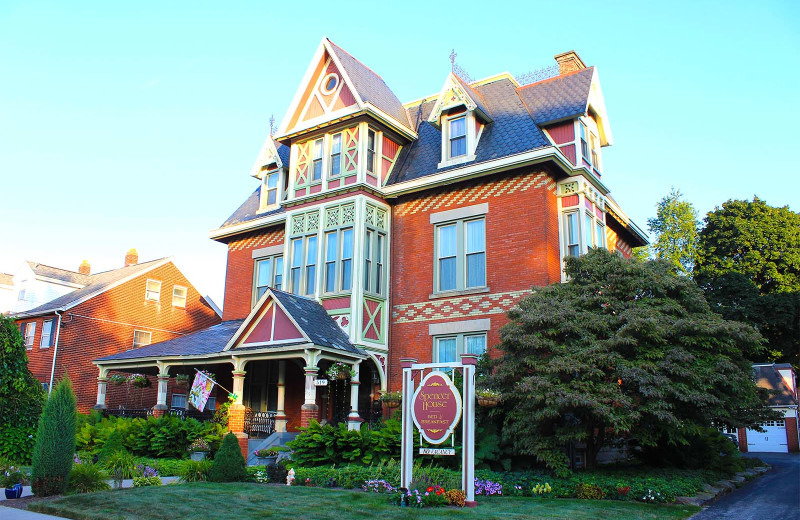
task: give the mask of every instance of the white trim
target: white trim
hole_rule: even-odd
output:
[[[430,216],[430,224],[436,224],[453,220],[458,220],[488,214],[488,202],[455,209],[431,213]]]
[[[132,349],[144,347],[152,344],[152,332],[150,331],[142,330],[138,329],[134,329],[132,345]],[[141,334],[148,334],[148,342],[139,344],[136,343],[136,336],[137,332]]]
[[[160,302],[162,283],[162,281],[148,278],[146,279],[145,296],[145,301],[151,301]],[[157,291],[149,289],[150,282],[157,283],[158,285],[158,289]],[[149,297],[148,293],[152,293],[158,292],[158,297],[154,298]]]
[[[285,221],[286,217],[285,212],[259,218],[246,222],[227,227],[214,229],[208,232],[208,237],[215,240],[239,234],[248,231],[281,223]]]
[[[283,244],[278,245],[270,246],[269,247],[258,249],[252,251],[252,259],[258,259],[270,256],[278,255],[282,255],[284,250]]]
[[[173,285],[172,298],[172,307],[186,308],[186,304],[188,303],[188,287],[175,284]],[[184,300],[183,305],[176,305],[175,301],[176,295],[175,293],[177,289],[183,289],[184,293],[183,300]]]
[[[223,349],[223,352],[230,351],[249,325],[257,315],[261,315],[265,314],[269,307],[261,308],[268,297],[271,298],[275,305],[281,309],[300,333],[307,343],[312,343],[310,339],[302,328],[274,295],[273,290],[269,288],[257,303],[229,341]]]
[[[491,328],[491,318],[483,318],[481,319],[466,320],[451,322],[430,324],[428,334],[431,336],[437,336],[477,332],[488,332]]]

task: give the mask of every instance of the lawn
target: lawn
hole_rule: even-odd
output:
[[[191,518],[199,516],[216,520],[239,520],[273,518],[318,519],[341,520],[345,518],[373,520],[377,517],[388,516],[394,518],[435,520],[442,518],[563,519],[684,519],[698,511],[696,507],[675,505],[647,504],[632,502],[580,500],[576,499],[543,499],[500,497],[480,497],[478,509],[436,508],[417,509],[396,507],[388,503],[386,496],[355,491],[242,483],[214,484],[206,482],[158,487],[129,489],[69,496],[54,500],[30,504],[30,509],[78,520],[123,519],[172,520],[176,518]]]

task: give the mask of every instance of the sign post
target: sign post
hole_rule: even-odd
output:
[[[416,359],[406,358],[400,360],[403,372],[402,405],[401,482],[401,487],[408,489],[413,479],[413,424],[419,429],[421,438],[431,444],[440,445],[450,438],[458,424],[462,422],[462,488],[466,496],[465,506],[474,507],[478,504],[474,501],[474,441],[475,367],[478,356],[473,354],[461,354],[461,362],[417,364]],[[463,386],[461,394],[443,370],[460,370],[463,377]],[[441,455],[453,455],[456,450],[447,448],[420,448],[420,454]],[[419,375],[419,384],[415,388],[415,380]]]

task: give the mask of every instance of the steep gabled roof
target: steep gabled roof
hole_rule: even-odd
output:
[[[222,352],[226,344],[239,328],[244,320],[232,320],[223,322],[205,329],[181,336],[174,339],[156,343],[97,359],[94,361],[119,361],[146,358],[184,356],[194,356],[212,354]]]
[[[170,262],[172,258],[168,257],[147,262],[140,263],[125,267],[95,274],[89,275],[85,286],[32,309],[11,315],[16,318],[24,318],[53,313],[57,310],[66,310],[86,300],[96,296],[134,277]]]
[[[237,225],[246,222],[258,219],[272,215],[284,212],[285,208],[282,206],[270,211],[262,213],[258,213],[260,205],[260,187],[255,190],[235,212],[228,217],[219,228],[220,229]]]
[[[39,276],[53,279],[72,284],[85,285],[88,283],[88,276],[80,273],[50,266],[31,261],[27,261],[27,263],[36,276]]]
[[[788,406],[797,405],[798,401],[794,396],[792,390],[788,387],[783,379],[777,371],[774,365],[754,365],[754,371],[757,386],[770,390],[773,394],[768,401],[769,406]]]
[[[535,123],[541,125],[562,120],[578,117],[586,113],[592,81],[595,71],[595,67],[589,67],[578,71],[537,82],[518,89],[520,98],[524,101]]]

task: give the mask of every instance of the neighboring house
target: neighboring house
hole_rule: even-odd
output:
[[[790,364],[755,364],[754,369],[757,386],[770,390],[772,394],[769,400],[769,407],[779,412],[784,418],[760,424],[763,432],[741,428],[738,431],[739,446],[741,451],[748,452],[800,452],[798,434],[798,395],[795,374]]]
[[[9,300],[6,293],[4,298],[0,301],[0,313],[11,312],[22,312],[38,306],[85,286],[87,282],[87,274],[90,268],[88,262],[84,261],[77,272],[49,266],[37,262],[25,261],[11,277],[11,296]],[[7,290],[7,280],[2,280],[9,275],[0,275],[0,289]]]
[[[72,379],[80,411],[88,412],[96,402],[97,374],[92,359],[183,336],[193,331],[220,323],[220,317],[207,300],[202,297],[169,258],[140,263],[134,249],[126,255],[125,267],[90,275],[87,263],[82,273],[71,273],[81,280],[82,286],[39,306],[12,315],[23,335],[32,374],[48,389],[66,373]],[[132,396],[123,394],[130,391],[127,387],[118,391],[112,400],[113,406],[125,405],[133,398],[143,398],[140,392]]]
[[[12,309],[15,301],[16,292],[14,286],[13,274],[0,273],[0,314],[6,314]]]
[[[277,431],[295,430],[312,420],[346,421],[352,429],[381,411],[375,400],[381,392],[401,388],[400,358],[416,358],[421,362],[457,360],[460,353],[482,353],[499,342],[499,328],[507,322],[506,312],[535,287],[564,281],[563,259],[599,246],[629,257],[632,248],[648,243],[645,235],[610,197],[603,168],[602,148],[613,142],[596,68],[586,67],[574,51],[558,55],[554,77],[526,85],[506,73],[470,83],[453,73],[444,74],[444,87],[437,93],[403,104],[376,73],[327,39],[322,40],[276,135],[267,138],[250,173],[261,184],[218,230],[211,231],[210,238],[229,245],[223,322],[202,332],[94,360],[99,368],[98,407],[104,407],[108,371],[159,370],[164,391],[156,406],[168,407],[167,377],[191,367],[211,369],[238,400],[231,408],[231,429],[246,439],[246,409],[272,415]],[[351,364],[357,375],[350,381],[321,382],[333,362]]]

